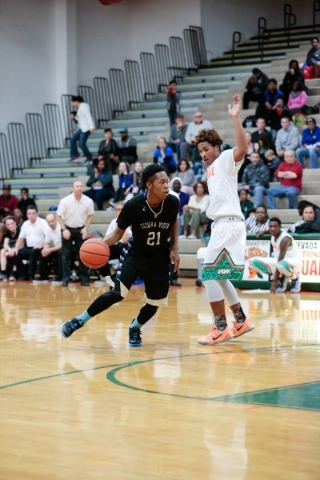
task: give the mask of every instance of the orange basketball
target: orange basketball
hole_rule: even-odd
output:
[[[92,269],[96,269],[100,268],[105,265],[108,261],[110,257],[110,251],[109,246],[104,243],[101,238],[92,238],[85,241],[82,245],[79,252],[82,263],[88,267]]]

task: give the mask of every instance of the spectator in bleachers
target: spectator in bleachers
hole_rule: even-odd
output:
[[[57,212],[57,220],[61,227],[62,235],[62,248],[61,253],[62,275],[62,286],[68,286],[71,269],[71,256],[74,250],[79,253],[81,245],[87,239],[88,229],[93,219],[94,211],[94,205],[92,199],[83,194],[83,184],[79,181],[74,181],[72,188],[72,193],[60,200]],[[83,286],[89,286],[88,270],[79,258],[79,277]]]
[[[257,142],[253,142],[251,132],[246,131],[248,132],[245,132],[247,149],[247,152],[244,158],[244,160],[238,172],[238,183],[242,182],[243,173],[245,169],[251,162],[250,163],[250,158],[252,153],[258,152],[259,148],[259,143]]]
[[[245,169],[243,173],[241,190],[245,190],[249,192],[251,196],[254,196],[254,207],[257,208],[257,206],[263,203],[263,196],[267,194],[267,190],[269,187],[269,171],[262,161],[258,152],[253,152],[250,157],[250,163]]]
[[[89,178],[86,185],[91,188],[83,193],[94,201],[97,205],[98,210],[103,210],[103,203],[108,200],[114,197],[115,192],[113,185],[113,179],[112,172],[108,168],[105,159],[99,159],[97,165],[92,174]]]
[[[49,277],[50,269],[49,265],[55,264],[55,275],[57,279],[61,279],[61,256],[60,256],[62,245],[61,227],[56,218],[55,214],[51,213],[46,216],[48,227],[45,238],[44,243],[39,262],[40,282],[47,282]],[[37,280],[32,283],[39,283]]]
[[[300,143],[300,134],[297,128],[289,118],[284,116],[281,120],[281,129],[277,133],[276,139],[275,143],[277,156],[283,160],[285,151],[295,151],[299,147]]]
[[[320,157],[320,127],[316,126],[316,121],[313,117],[309,117],[306,121],[307,127],[302,133],[301,148],[298,148],[296,152],[297,159],[304,167],[304,158],[310,158],[311,168],[318,168],[319,166],[318,158]]]
[[[169,85],[166,92],[167,105],[168,117],[169,115],[170,126],[173,126],[175,123],[176,115],[180,113],[181,108],[180,107],[180,101],[181,95],[177,90],[177,83],[173,80],[169,82]]]
[[[164,137],[160,137],[158,141],[158,145],[154,152],[153,158],[154,163],[159,164],[163,167],[168,175],[172,174],[172,173],[176,172],[177,168],[177,163],[174,157],[172,149],[168,145],[166,140]]]
[[[267,210],[265,206],[263,205],[258,205],[256,209],[255,215],[249,217],[245,220],[245,224],[247,232],[252,234],[268,230],[269,228],[269,219]]]
[[[196,174],[200,173],[196,169],[198,162],[202,168],[202,162],[197,148],[194,143],[194,139],[200,130],[205,129],[213,129],[210,121],[203,119],[203,115],[200,111],[196,111],[194,116],[195,120],[189,124],[186,133],[185,137],[186,141],[181,143],[180,152],[180,158],[184,159],[188,159],[188,152],[191,156],[191,159],[195,173]]]
[[[119,129],[120,137],[122,137],[118,141],[118,146],[120,150],[120,160],[129,164],[130,165],[134,163],[138,160],[137,149],[137,140],[129,135],[127,128],[124,127]]]
[[[6,183],[4,183],[2,189],[2,195],[0,195],[0,217],[4,217],[10,215],[12,216],[13,214],[14,209],[17,208],[19,200],[17,197],[11,194],[11,185]]]
[[[29,189],[25,187],[24,187],[20,189],[21,194],[21,198],[18,203],[17,208],[19,208],[22,212],[23,216],[23,220],[27,219],[26,213],[28,205],[29,206],[36,206],[36,202],[33,198],[29,197]]]
[[[254,143],[258,143],[259,141],[259,136],[262,134],[267,134],[271,142],[272,140],[272,135],[270,131],[266,129],[266,122],[265,118],[259,117],[261,118],[257,118],[256,122],[257,130],[252,133],[252,142]]]
[[[274,145],[272,141],[269,136],[265,133],[263,133],[259,135],[258,145],[259,143],[258,153],[259,151],[260,156],[263,160],[264,162],[264,157],[267,150],[274,149]]]
[[[267,167],[269,170],[270,175],[269,177],[270,181],[273,181],[274,179],[275,172],[278,167],[280,163],[280,159],[276,156],[274,151],[271,148],[264,153],[264,160],[263,158],[264,163]]]
[[[77,108],[77,112],[71,112],[71,117],[73,121],[77,124],[78,128],[72,137],[70,141],[70,161],[77,161],[80,157],[77,145],[79,141],[79,146],[83,152],[85,156],[87,161],[92,162],[92,155],[87,146],[86,143],[90,134],[94,132],[95,127],[93,119],[91,113],[89,104],[85,102],[81,96],[72,96],[71,101],[73,107]]]
[[[5,235],[6,232],[6,228],[4,223],[0,220],[0,249],[2,248]]]
[[[304,78],[320,78],[320,51],[319,38],[314,36],[311,40],[311,42],[312,48],[309,50],[307,55],[306,60],[304,71]]]
[[[175,119],[175,123],[171,126],[170,130],[170,134],[168,142],[168,146],[175,152],[177,156],[177,160],[179,161],[181,157],[180,154],[180,147],[182,143],[186,141],[185,136],[187,131],[188,125],[185,124],[185,120],[184,115],[178,114]]]
[[[173,194],[179,198],[179,234],[181,233],[183,222],[183,207],[188,204],[190,196],[186,193],[182,191],[182,188],[183,184],[181,178],[177,177],[174,177],[171,181],[171,186],[172,194]]]
[[[131,193],[131,199],[134,195],[135,196],[141,192],[141,182],[143,170],[143,166],[141,162],[137,162],[134,164],[133,177],[132,184],[130,188],[130,192],[128,196],[127,195],[126,200],[128,200],[128,198]]]
[[[4,238],[3,248],[1,250],[1,267],[0,280],[6,281],[8,279],[12,281],[16,280],[14,269],[15,267],[17,275],[19,267],[19,262],[16,248],[15,248],[17,239],[18,239],[20,231],[20,227],[18,227],[13,216],[7,216],[4,220],[6,231]]]
[[[280,180],[280,185],[274,186],[268,189],[267,195],[268,197],[268,209],[276,209],[276,205],[275,198],[278,197],[282,198],[287,197],[289,202],[289,208],[292,209],[296,208],[297,196],[302,192],[302,183],[303,169],[301,164],[296,159],[295,152],[291,150],[284,151],[284,162],[281,163],[275,173],[275,177]]]
[[[267,115],[266,116],[266,120],[269,127],[270,125],[272,136],[273,134],[273,141],[275,138],[277,133],[281,128],[281,121],[283,117],[289,118],[291,121],[292,117],[290,113],[285,107],[283,97],[282,99],[281,97],[277,99],[274,109],[268,111]]]
[[[267,87],[268,78],[266,74],[264,74],[261,70],[257,68],[253,68],[252,72],[252,76],[249,78],[246,86],[246,90],[243,96],[243,109],[245,110],[249,108],[249,102],[251,101],[258,102],[259,106],[264,104],[264,93]]]
[[[13,212],[13,216],[16,222],[17,226],[21,227],[21,226],[23,223],[24,222],[23,215],[22,211],[18,208],[15,208]]]
[[[320,233],[320,223],[319,218],[317,221],[316,214],[316,209],[312,204],[304,206],[302,210],[302,219],[291,226],[288,230],[289,233],[295,233],[299,234],[308,233]]]
[[[99,146],[98,153],[98,160],[105,160],[107,166],[109,171],[113,174],[117,172],[119,161],[120,161],[119,156],[119,149],[118,145],[116,141],[113,137],[113,134],[111,128],[104,128],[104,135],[105,139],[101,141]]]
[[[276,108],[275,106],[276,104],[276,100],[280,98],[283,98],[283,93],[279,90],[277,88],[277,81],[275,78],[271,78],[268,82],[267,90],[265,92],[265,100],[264,105],[258,105],[256,112],[256,117],[262,117],[266,119],[267,117],[267,113],[272,110]]]
[[[197,239],[197,232],[200,226],[208,224],[208,219],[205,213],[209,205],[208,187],[206,183],[202,181],[198,181],[193,187],[195,194],[190,196],[188,204],[183,207],[183,224],[184,234],[179,236],[179,238],[186,239]],[[190,227],[191,233],[189,236],[189,228]]]
[[[181,159],[178,163],[177,171],[176,176],[179,177],[182,182],[182,188],[181,190],[189,195],[189,196],[194,194],[193,187],[193,186],[196,181],[194,172],[190,165],[188,161],[184,159]]]
[[[35,206],[29,206],[27,209],[27,216],[28,220],[25,221],[22,226],[16,244],[15,248],[17,252],[18,259],[21,263],[18,270],[19,275],[18,280],[28,280],[33,281],[37,270],[37,263],[41,253],[48,227],[46,221],[39,217],[37,207]],[[29,266],[23,262],[24,260],[29,261]]]
[[[290,92],[292,91],[294,82],[299,81],[303,86],[304,91],[305,89],[303,72],[300,68],[297,60],[291,60],[289,63],[289,67],[283,79],[282,83],[278,89],[282,91],[284,99],[284,103],[287,104]]]
[[[248,199],[249,195],[249,191],[244,189],[243,189],[238,192],[239,194],[240,205],[241,211],[245,218],[246,220],[248,213],[248,211],[252,210],[254,206],[252,202]]]
[[[308,99],[308,97],[306,93],[303,88],[302,84],[300,82],[296,81],[293,85],[292,90],[289,95],[288,99],[287,108],[290,112],[291,114],[302,113],[304,108],[307,103]]]
[[[316,217],[316,219],[320,224],[320,207],[316,205],[309,201],[305,200],[300,200],[302,201],[299,201],[297,208],[300,216],[302,216],[303,209],[307,206],[312,206],[314,209]]]
[[[129,195],[131,188],[133,184],[133,172],[130,171],[130,168],[128,164],[122,161],[119,164],[119,171],[118,178],[119,180],[118,184],[118,188],[115,193],[113,203],[118,203],[116,202],[122,201]]]

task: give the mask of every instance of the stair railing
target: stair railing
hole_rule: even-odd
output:
[[[64,138],[62,126],[60,110],[58,105],[54,104],[50,104],[46,103],[44,106],[44,122],[46,133],[48,156],[53,151],[55,152],[64,146]],[[69,116],[70,116],[71,106],[70,104]]]
[[[158,78],[155,58],[153,54],[148,52],[141,52],[140,57],[144,86],[144,97],[146,101],[154,97],[158,93],[159,87],[158,88],[159,83]]]
[[[183,32],[187,64],[188,69],[189,73],[194,72],[196,73],[201,65],[201,60],[200,47],[198,41],[198,36],[196,31],[192,29],[184,29]]]
[[[232,52],[231,63],[234,64],[235,60],[235,54],[236,46],[241,43],[242,39],[242,35],[241,32],[237,31],[235,31],[233,32],[232,41]]]
[[[132,109],[143,102],[144,98],[141,79],[140,66],[137,61],[126,60],[125,63],[125,70],[126,80],[128,92],[129,98],[128,96],[129,102],[129,109]]]
[[[319,0],[315,0],[313,3],[313,31],[316,31],[318,24],[316,21],[316,18],[317,14],[320,10],[320,2]]]
[[[155,59],[157,67],[158,77],[158,93],[165,91],[168,84],[172,78],[171,67],[170,52],[168,46],[163,44],[155,44]]]
[[[265,41],[269,39],[270,37],[270,33],[268,29],[267,28],[267,21],[265,17],[260,17],[258,20],[258,43],[260,52],[261,60],[262,61],[263,61],[264,55],[264,51]]]
[[[10,178],[11,174],[12,174],[11,169],[11,157],[7,139],[6,135],[4,133],[0,133],[0,179],[1,187],[5,179]]]
[[[189,71],[186,60],[184,43],[181,37],[170,36],[169,43],[171,55],[172,63],[172,68],[174,76],[174,81],[183,81],[183,77],[189,73]]]
[[[46,156],[47,152],[47,147],[46,138],[43,119],[41,114],[33,113],[26,113],[26,127],[29,146],[30,152],[30,162],[32,166],[34,162],[40,162],[42,158]]]
[[[200,56],[200,66],[206,66],[208,63],[207,58],[207,54],[205,42],[204,35],[202,27],[194,26],[189,26],[189,30],[190,29],[196,32],[197,36],[197,40]]]
[[[288,47],[290,43],[290,28],[296,25],[296,15],[292,13],[292,6],[288,3],[284,5],[284,33],[286,34],[287,38],[287,43]]]
[[[9,145],[11,156],[12,161],[11,166],[12,177],[14,177],[14,171],[21,171],[25,168],[30,167],[29,157],[29,153],[26,135],[25,126],[21,123],[17,123],[13,122],[8,124],[8,133]]]
[[[119,114],[123,114],[128,108],[128,98],[125,78],[124,73],[121,69],[115,69],[111,68],[113,69],[109,69],[109,73],[111,92],[112,104],[113,118],[116,118]]]
[[[90,111],[95,123],[97,123],[97,122],[96,101],[94,89],[90,86],[83,85],[79,85],[78,88],[78,95],[80,95],[84,100],[84,102],[88,103],[90,107]]]
[[[96,101],[97,115],[97,123],[99,127],[106,127],[109,120],[113,118],[112,109],[111,93],[110,88],[109,80],[104,77],[95,77],[93,82],[94,84],[94,88]]]

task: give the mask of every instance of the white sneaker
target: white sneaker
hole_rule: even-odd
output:
[[[9,279],[9,281],[16,281],[16,278],[14,276],[10,276]],[[4,281],[5,281],[5,280],[4,279]]]
[[[183,234],[184,235],[179,235],[179,239],[187,239],[187,237]]]
[[[194,235],[190,235],[186,238],[189,239],[193,239],[191,240],[196,239],[198,238]]]

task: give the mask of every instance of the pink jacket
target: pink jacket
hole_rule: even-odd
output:
[[[302,91],[299,95],[294,98],[291,97],[291,93],[289,96],[287,107],[290,109],[298,109],[303,107],[307,103],[308,99],[308,97],[305,91]]]

